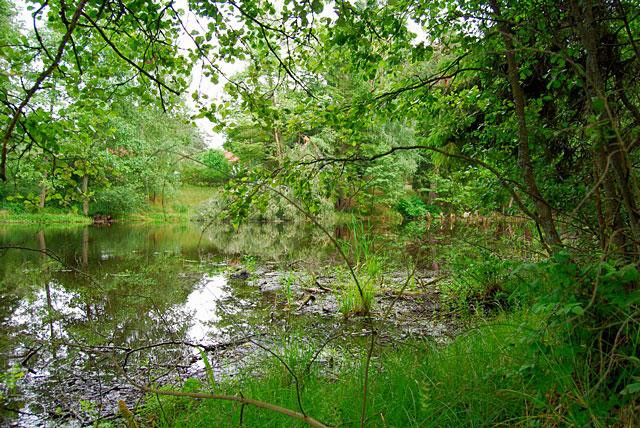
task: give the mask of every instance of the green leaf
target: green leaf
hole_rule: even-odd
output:
[[[211,390],[215,389],[216,384],[213,370],[209,360],[204,349],[200,348],[198,348],[200,354],[204,364],[207,377]]]
[[[619,393],[622,395],[630,395],[640,393],[640,382],[636,382],[626,385],[625,388]]]
[[[574,305],[571,309],[571,313],[581,316],[582,314],[583,316],[585,312],[581,305]]]
[[[604,111],[605,109],[605,103],[603,99],[599,97],[594,97],[592,100],[592,105],[595,112],[600,113]]]

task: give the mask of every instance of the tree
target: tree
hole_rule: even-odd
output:
[[[34,0],[29,8],[33,11],[34,41],[17,46],[12,52],[13,58],[12,64],[43,64],[42,69],[20,74],[22,85],[13,85],[19,89],[7,95],[3,113],[9,120],[2,133],[2,153],[0,161],[0,176],[6,181],[6,167],[8,154],[16,149],[10,143],[21,138],[21,119],[36,102],[38,95],[51,89],[50,81],[63,79],[67,84],[65,96],[74,97],[97,93],[108,99],[124,87],[139,96],[154,99],[158,97],[165,108],[172,100],[165,93],[177,95],[187,83],[185,77],[189,75],[189,68],[184,57],[179,55],[175,41],[178,29],[177,22],[173,19],[168,5],[163,7],[153,2],[136,2],[129,4],[99,0],[81,0],[77,2],[42,2]],[[43,39],[38,29],[46,15],[47,30],[52,32],[52,39]],[[113,79],[113,75],[121,75],[122,81]]]
[[[248,29],[242,32],[224,25],[211,31],[223,40],[220,49],[229,57],[250,58],[252,64],[275,64],[283,81],[289,83],[310,124],[347,134],[345,150],[328,164],[343,164],[376,159],[384,153],[367,154],[366,127],[398,117],[411,119],[416,130],[416,143],[390,150],[420,150],[460,160],[460,168],[484,168],[504,187],[521,211],[535,221],[551,253],[562,247],[562,234],[574,233],[578,229],[594,234],[610,257],[634,258],[637,236],[637,184],[632,166],[638,125],[636,101],[622,83],[633,86],[629,78],[638,65],[637,44],[633,37],[637,5],[627,2],[584,1],[542,3],[486,1],[469,2],[443,1],[417,6],[412,2],[353,4],[338,2],[334,8],[337,18],[314,19],[324,4],[285,5],[279,12],[260,2],[201,7],[202,14],[223,19],[227,14],[238,13]],[[331,75],[336,69],[345,71],[367,90],[336,93],[331,91]],[[408,15],[427,31],[428,41],[413,44],[405,22]],[[230,92],[246,101],[250,94],[241,82],[231,81]],[[557,220],[568,216],[570,228],[558,229]],[[446,122],[433,127],[433,112]],[[514,166],[512,156],[519,160]]]

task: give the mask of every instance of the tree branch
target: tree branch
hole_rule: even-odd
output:
[[[180,92],[174,89],[167,85],[159,79],[148,72],[122,53],[109,38],[103,30],[91,17],[84,13],[82,14],[99,33],[102,38],[116,54],[118,56],[126,62],[136,69],[145,76],[151,80],[155,82],[160,86],[172,93],[176,95],[180,95]]]
[[[417,150],[424,150],[433,151],[451,157],[467,161],[468,163],[477,165],[486,169],[492,173],[500,182],[503,187],[510,193],[524,214],[537,221],[537,216],[527,208],[520,197],[513,188],[514,185],[525,193],[529,194],[520,182],[505,177],[494,167],[483,161],[460,154],[452,153],[437,147],[422,145],[414,145],[412,146],[402,146],[394,147],[387,151],[368,157],[355,156],[343,158],[328,158],[316,159],[312,161],[301,162],[300,165],[305,165],[320,164],[323,166],[333,163],[362,162],[371,162],[390,155],[398,151]]]
[[[27,91],[26,95],[14,113],[6,129],[2,138],[2,151],[0,163],[0,179],[6,181],[7,144],[24,109],[31,99],[40,88],[42,84],[53,72],[61,60],[62,56],[81,15],[87,16],[81,13],[89,0],[81,0],[76,9],[73,15],[66,32],[63,37],[59,45],[56,55],[51,63],[44,71],[40,73],[33,86]]]

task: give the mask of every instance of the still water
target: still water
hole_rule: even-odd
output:
[[[109,227],[0,226],[0,247],[14,247],[0,250],[0,368],[2,389],[0,393],[1,423],[29,426],[41,424],[88,423],[98,415],[111,415],[120,398],[129,402],[137,393],[123,381],[118,366],[125,360],[128,373],[158,383],[173,381],[198,369],[198,350],[192,345],[217,346],[262,332],[264,326],[275,326],[273,312],[277,298],[247,284],[246,278],[233,279],[234,265],[256,264],[286,265],[300,259],[321,260],[331,258],[331,249],[321,237],[298,225],[248,225],[237,232],[226,226],[216,225],[203,232],[201,226],[193,224],[170,225],[116,224]],[[235,347],[232,354],[216,359],[216,371],[238,366],[238,359],[242,359],[242,347]]]
[[[368,331],[361,317],[346,319],[338,312],[340,294],[327,291],[341,281],[335,251],[326,237],[303,224],[248,224],[237,231],[218,223],[204,230],[199,224],[157,225],[131,223],[104,227],[0,226],[0,425],[35,426],[79,426],[115,417],[120,399],[133,409],[143,396],[131,383],[159,385],[177,383],[190,376],[203,376],[202,350],[206,351],[216,376],[239,376],[259,373],[268,348],[277,352],[292,343],[318,354],[317,362],[357,357],[366,347]],[[427,291],[398,301],[392,291],[376,297],[380,305],[394,303],[393,320],[380,320],[379,339],[411,337],[445,337],[450,326],[441,320],[430,321],[437,310],[436,298]],[[406,279],[398,271],[389,274],[383,288],[403,283]],[[346,237],[344,228],[336,227],[336,237]]]

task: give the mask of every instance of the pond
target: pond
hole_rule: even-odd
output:
[[[0,295],[0,365],[5,387],[1,392],[2,423],[29,426],[48,424],[87,424],[98,418],[114,417],[119,399],[134,406],[142,395],[125,378],[142,383],[164,384],[203,374],[202,348],[208,353],[216,374],[232,376],[241,368],[259,367],[259,357],[267,347],[277,350],[289,339],[323,351],[322,357],[338,348],[342,354],[357,346],[367,332],[362,319],[345,320],[338,312],[335,294],[325,292],[336,279],[325,267],[338,265],[336,253],[326,236],[298,224],[252,224],[236,230],[218,223],[204,230],[199,224],[155,225],[136,223],[78,227],[0,226]],[[438,309],[428,295],[400,302],[405,316],[390,324],[406,335],[446,336],[448,329],[446,322],[430,321],[429,312]],[[298,267],[304,262],[304,274]]]

